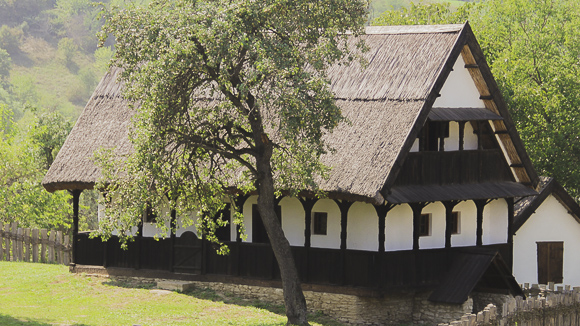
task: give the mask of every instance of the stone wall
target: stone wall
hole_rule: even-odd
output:
[[[497,307],[502,307],[504,303],[505,303],[513,297],[511,295],[494,293],[472,292],[471,296],[473,299],[473,312],[478,312],[484,310],[489,304],[493,304]]]

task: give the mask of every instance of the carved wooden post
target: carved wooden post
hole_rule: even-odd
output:
[[[445,208],[446,225],[445,232],[445,248],[451,248],[451,237],[452,233],[451,226],[452,222],[453,208],[460,202],[458,201],[444,201],[443,204]]]
[[[304,257],[305,263],[303,269],[303,281],[308,283],[309,279],[309,262],[311,243],[311,237],[312,231],[311,233],[312,219],[312,210],[318,199],[300,198],[298,198],[301,203],[304,209],[305,213],[305,229],[304,233],[305,239],[304,243],[305,253],[305,259]]]
[[[410,203],[411,208],[413,212],[413,250],[419,250],[420,225],[421,214],[422,210],[426,205],[426,203]]]
[[[348,212],[353,203],[345,200],[339,201],[340,200],[335,200],[339,207],[341,214],[341,231],[340,235],[341,241],[340,247],[341,253],[340,276],[341,275],[342,284],[346,284],[346,261],[347,239],[348,213]]]
[[[477,200],[474,200],[475,206],[476,204],[477,214],[477,218],[476,239],[476,246],[482,246],[483,244],[482,237],[483,239],[483,216],[484,208],[487,203],[489,203],[489,200],[481,199]]]

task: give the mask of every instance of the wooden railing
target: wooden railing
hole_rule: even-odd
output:
[[[71,247],[69,235],[63,235],[63,231],[53,231],[42,229],[19,228],[17,223],[4,224],[0,221],[0,261],[16,261],[31,262],[54,263],[68,265],[71,260]]]

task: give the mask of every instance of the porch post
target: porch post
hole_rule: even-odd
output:
[[[378,218],[379,231],[378,236],[378,252],[385,252],[385,247],[386,237],[385,233],[386,221],[386,217],[388,213],[395,205],[387,202],[385,205],[373,205],[376,211]]]
[[[177,228],[176,221],[176,210],[172,209],[170,215],[171,213],[170,228],[170,245],[171,251],[169,259],[170,263],[169,266],[169,270],[170,272],[174,272],[175,247],[176,235]]]
[[[411,208],[413,213],[413,250],[419,250],[419,242],[420,222],[422,210],[426,205],[426,203],[410,203]]]
[[[476,204],[477,214],[477,218],[476,239],[476,246],[482,246],[483,244],[482,238],[483,236],[483,216],[484,208],[487,203],[489,203],[489,201],[484,199],[480,199],[478,200],[474,200],[475,206]]]
[[[451,237],[452,233],[451,226],[452,222],[453,208],[460,202],[458,201],[444,201],[443,204],[445,208],[446,218],[445,239],[445,248],[451,248]]]
[[[77,190],[72,190],[73,202],[73,216],[72,237],[73,241],[72,250],[72,265],[76,264],[78,260],[78,242],[79,240],[78,235],[79,227],[78,229],[79,219],[79,205],[80,197],[82,190],[75,189]]]
[[[311,244],[311,239],[312,211],[313,207],[318,200],[316,199],[302,198],[298,197],[298,198],[302,205],[305,212],[305,229],[304,234],[305,238],[304,245],[304,253],[305,251],[304,264],[302,270],[303,279],[304,283],[309,281],[309,260]]]
[[[341,235],[340,233],[341,241],[340,247],[341,253],[341,260],[340,269],[341,267],[340,273],[342,281],[342,285],[346,283],[346,271],[345,273],[346,265],[346,259],[347,237],[348,212],[353,203],[345,200],[340,201],[335,199],[335,201],[339,207],[341,214]]]
[[[241,229],[240,225],[236,225],[236,245],[237,249],[231,260],[235,268],[235,272],[232,273],[237,276],[240,276],[240,271],[241,257],[240,253],[242,240],[240,231]],[[246,201],[249,197],[249,195],[239,195],[234,198],[234,204],[236,212],[241,212],[243,215],[243,207]]]

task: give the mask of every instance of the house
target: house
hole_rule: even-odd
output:
[[[329,74],[338,104],[350,122],[341,124],[325,140],[337,150],[322,157],[323,162],[332,167],[329,178],[319,184],[328,195],[325,199],[283,197],[278,200],[282,227],[292,247],[298,269],[311,307],[359,323],[439,322],[452,320],[493,300],[522,293],[511,271],[514,224],[514,199],[534,195],[538,179],[472,31],[468,23],[456,25],[368,27],[364,39],[370,50],[365,55],[369,66],[363,70],[358,64],[332,67]],[[125,252],[114,237],[105,243],[78,232],[78,199],[81,191],[93,187],[101,174],[92,162],[93,152],[101,147],[114,148],[120,156],[132,150],[126,135],[132,113],[120,92],[123,85],[116,83],[117,70],[112,69],[101,81],[44,179],[43,184],[48,191],[71,190],[75,208],[74,247],[74,271],[82,271],[89,266],[102,266],[110,274],[207,281],[263,287],[279,287],[279,272],[255,207],[256,197],[250,194],[236,198],[243,211],[248,237],[243,241],[232,226],[219,230],[219,237],[230,246],[230,256],[218,256],[209,244],[199,239],[194,228],[179,229],[167,239],[153,240],[155,229],[146,216],[135,240]],[[316,293],[329,294],[323,303],[315,301]],[[179,219],[173,211],[172,216],[179,225]]]
[[[580,207],[562,186],[553,178],[541,177],[539,186],[538,195],[523,198],[516,203],[514,225],[514,263],[513,271],[514,275],[520,283],[543,284],[550,282],[576,286],[580,286],[580,260],[575,250],[580,247]]]

